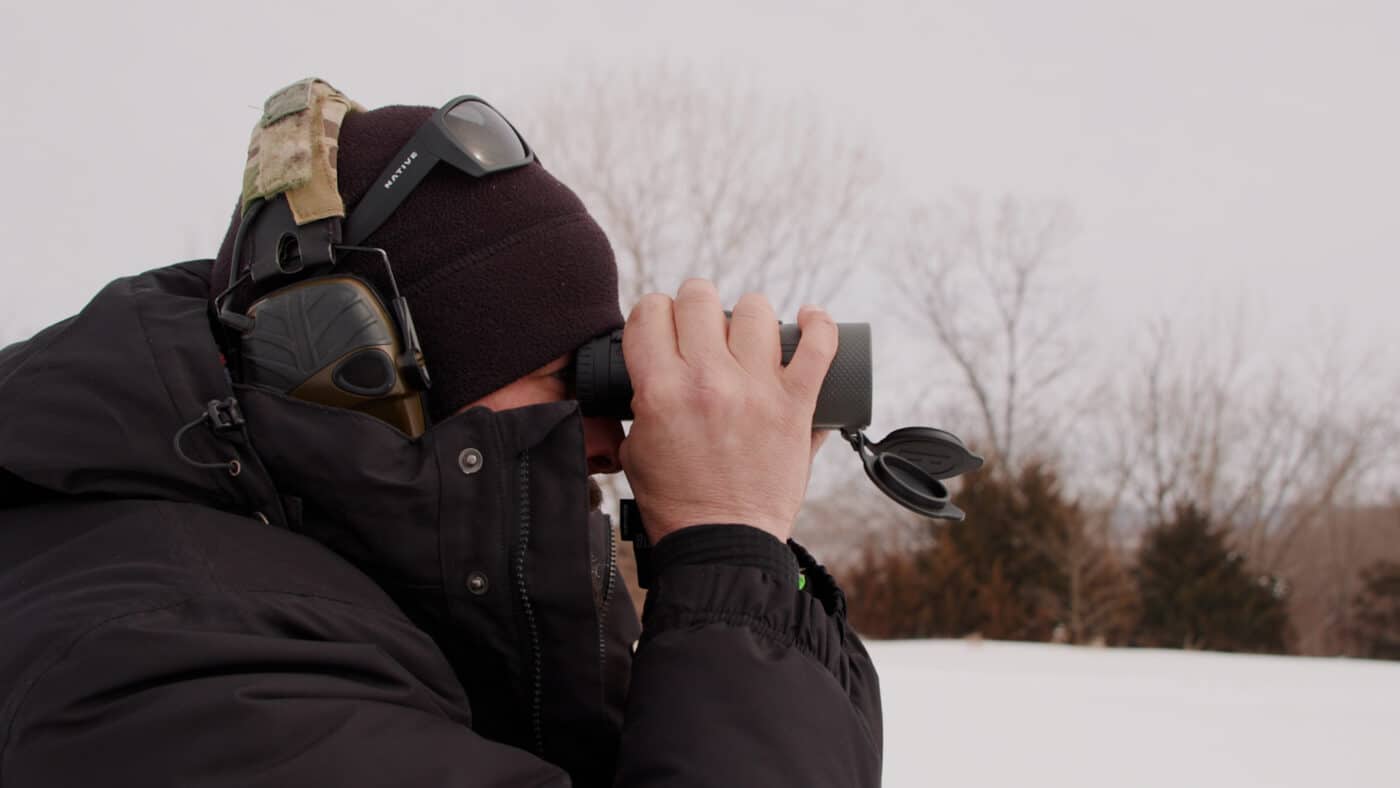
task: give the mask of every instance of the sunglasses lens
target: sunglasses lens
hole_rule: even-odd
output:
[[[490,106],[478,101],[471,100],[460,103],[450,109],[444,118],[446,130],[460,148],[466,152],[487,171],[523,163],[528,154],[519,136],[504,118]]]

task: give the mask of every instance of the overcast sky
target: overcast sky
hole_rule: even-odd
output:
[[[1338,321],[1369,341],[1400,334],[1396,185],[1400,183],[1400,2],[1114,2],[1109,0],[921,2],[653,2],[25,3],[5,0],[0,26],[4,111],[0,132],[9,168],[1,203],[0,337],[14,338],[78,309],[102,283],[116,276],[214,252],[237,194],[248,133],[268,93],[305,75],[320,75],[365,104],[440,102],[462,92],[480,93],[508,111],[514,97],[538,95],[579,69],[670,62],[783,99],[809,99],[839,129],[879,150],[906,189],[935,194],[957,187],[1067,199],[1079,217],[1073,264],[1092,282],[1111,328],[1160,311],[1190,311],[1193,301],[1248,302],[1267,315],[1272,341],[1281,346]]]

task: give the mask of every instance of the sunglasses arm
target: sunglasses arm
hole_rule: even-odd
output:
[[[414,140],[410,140],[386,166],[365,196],[358,203],[345,220],[343,231],[343,243],[348,246],[358,246],[386,221],[440,160],[439,156]]]

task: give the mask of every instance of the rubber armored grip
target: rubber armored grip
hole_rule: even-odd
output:
[[[870,424],[872,407],[873,375],[870,325],[866,323],[840,323],[838,327],[838,350],[821,388],[813,418],[813,429],[863,428]],[[621,329],[597,338],[580,348],[576,355],[576,392],[584,415],[629,420],[634,417],[630,408],[633,391],[622,350],[622,333]],[[790,361],[800,339],[800,330],[796,324],[782,324],[779,331],[783,366]]]

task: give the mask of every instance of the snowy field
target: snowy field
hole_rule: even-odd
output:
[[[1239,788],[1243,786],[1400,787],[1400,662],[1249,656],[1177,651],[1092,649],[1052,645],[962,641],[870,642],[869,646],[881,674],[885,716],[885,784],[886,788],[1000,786],[1020,788],[1099,787]]]

